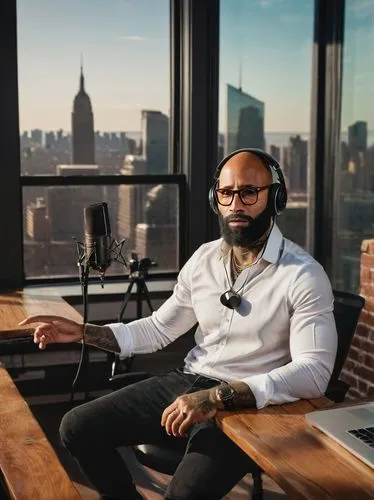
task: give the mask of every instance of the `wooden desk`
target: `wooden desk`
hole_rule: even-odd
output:
[[[18,291],[0,294],[0,340],[16,339],[18,337],[23,337],[34,332],[34,327],[29,325],[21,326],[17,324],[31,314],[41,314],[60,315],[82,323],[82,316],[59,295],[46,294],[43,289],[33,288]]]
[[[328,399],[321,398],[316,400],[303,401],[277,406],[271,406],[261,410],[254,409],[237,412],[219,412],[217,422],[223,431],[259,465],[292,499],[319,500],[329,499],[344,500],[374,500],[374,471],[324,434],[306,424],[304,414],[333,404]]]
[[[0,366],[0,464],[1,472],[12,498],[19,500],[29,500],[33,499],[44,500],[56,499],[61,500],[76,500],[81,498],[58,459],[53,449],[32,414],[28,406],[18,391],[6,370]]]

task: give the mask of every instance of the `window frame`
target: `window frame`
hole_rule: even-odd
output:
[[[181,222],[184,260],[200,245],[208,240],[218,236],[217,217],[209,210],[208,194],[217,162],[218,120],[219,13],[219,0],[171,0],[170,7],[171,116],[170,159],[175,174],[184,174],[186,182],[185,212],[181,214]],[[343,38],[345,0],[315,0],[314,39],[314,49],[312,73],[312,103],[310,157],[310,207],[308,220],[309,248],[330,276],[333,264],[331,247],[333,207],[331,194],[334,189],[334,168],[339,146]],[[20,175],[20,147],[18,107],[17,43],[16,0],[12,0],[1,8],[0,23],[1,40],[0,49],[0,66],[2,86],[0,94],[1,123],[0,128],[1,147],[0,176],[0,232],[2,236],[0,244],[0,276],[2,288],[20,288],[25,285],[23,263],[22,188],[23,181]]]

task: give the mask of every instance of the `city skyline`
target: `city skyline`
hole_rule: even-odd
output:
[[[20,129],[69,130],[71,95],[76,91],[76,76],[83,56],[87,87],[96,115],[95,129],[109,131],[140,130],[141,109],[156,109],[169,116],[169,0],[139,0],[135,1],[115,0],[91,0],[88,7],[86,2],[48,0],[18,1],[18,40]],[[221,0],[220,43],[220,120],[219,129],[224,131],[225,87],[227,83],[238,87],[241,80],[243,90],[266,103],[265,130],[274,132],[309,131],[310,110],[313,20],[313,0],[235,0]],[[350,0],[347,5],[347,14],[350,20],[346,32],[346,46],[351,46],[354,53],[344,52],[344,85],[348,92],[352,91],[352,99],[343,102],[342,130],[358,118],[367,121],[370,129],[374,129],[374,123],[366,105],[371,72],[369,51],[373,41],[373,34],[366,28],[368,15],[374,11],[374,3],[367,3],[359,8],[356,1]],[[355,38],[355,43],[347,43]]]

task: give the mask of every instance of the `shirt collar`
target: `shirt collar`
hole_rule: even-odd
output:
[[[273,227],[266,243],[265,249],[262,256],[260,260],[265,260],[270,263],[274,264],[278,261],[283,241],[283,235],[278,227],[275,222]],[[219,251],[219,258],[226,259],[232,247],[222,239]]]

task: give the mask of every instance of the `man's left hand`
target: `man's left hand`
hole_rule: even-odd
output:
[[[173,435],[177,437],[185,436],[188,428],[193,424],[208,420],[215,416],[219,407],[220,403],[215,396],[215,390],[203,390],[193,393],[185,394],[180,396],[170,405],[164,411],[161,420],[161,424],[169,435]]]

